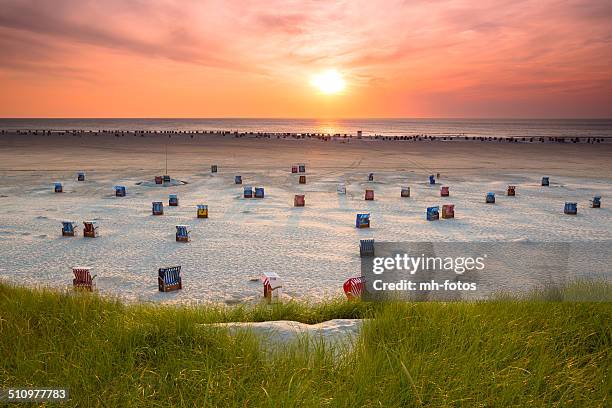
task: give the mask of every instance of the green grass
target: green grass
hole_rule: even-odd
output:
[[[594,293],[595,300],[610,294],[610,283],[574,284],[519,300],[501,297],[489,302],[413,303],[372,304],[339,300],[310,305],[292,302],[271,307],[166,307],[144,304],[130,305],[88,294],[76,295],[0,284],[0,387],[68,387],[72,396],[66,406],[187,406],[191,407],[216,406],[501,406],[610,406],[611,379],[612,302],[570,302],[585,292]],[[261,351],[256,339],[247,333],[229,335],[225,329],[203,330],[199,324],[232,321],[295,320],[311,324],[333,318],[370,318],[352,351],[339,356],[323,347],[311,348],[296,346],[272,356]]]

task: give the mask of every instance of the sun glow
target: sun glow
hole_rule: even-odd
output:
[[[341,75],[334,69],[331,69],[313,76],[311,84],[321,92],[325,94],[335,94],[340,92],[344,90],[345,86],[345,82]]]

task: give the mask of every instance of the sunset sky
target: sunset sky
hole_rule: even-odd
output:
[[[76,0],[54,1],[0,0],[0,117],[488,117],[612,117],[612,0],[531,1],[503,0],[479,1],[451,0],[413,1],[222,1],[116,0],[96,1]],[[345,82],[344,90],[326,95],[313,85],[313,77],[333,69]]]

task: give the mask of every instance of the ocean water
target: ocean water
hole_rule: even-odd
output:
[[[612,119],[334,119],[249,119],[245,118],[161,119],[124,118],[120,119],[67,119],[0,119],[0,129],[7,130],[43,129],[56,130],[138,130],[155,131],[176,130],[185,131],[222,130],[248,132],[295,133],[355,134],[360,130],[367,136],[378,135],[394,136],[409,135],[451,136],[534,137],[589,137],[612,138]]]

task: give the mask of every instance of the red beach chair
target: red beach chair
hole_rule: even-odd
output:
[[[354,277],[348,279],[343,285],[343,289],[348,300],[355,300],[360,299],[364,289],[365,281],[364,277]]]

